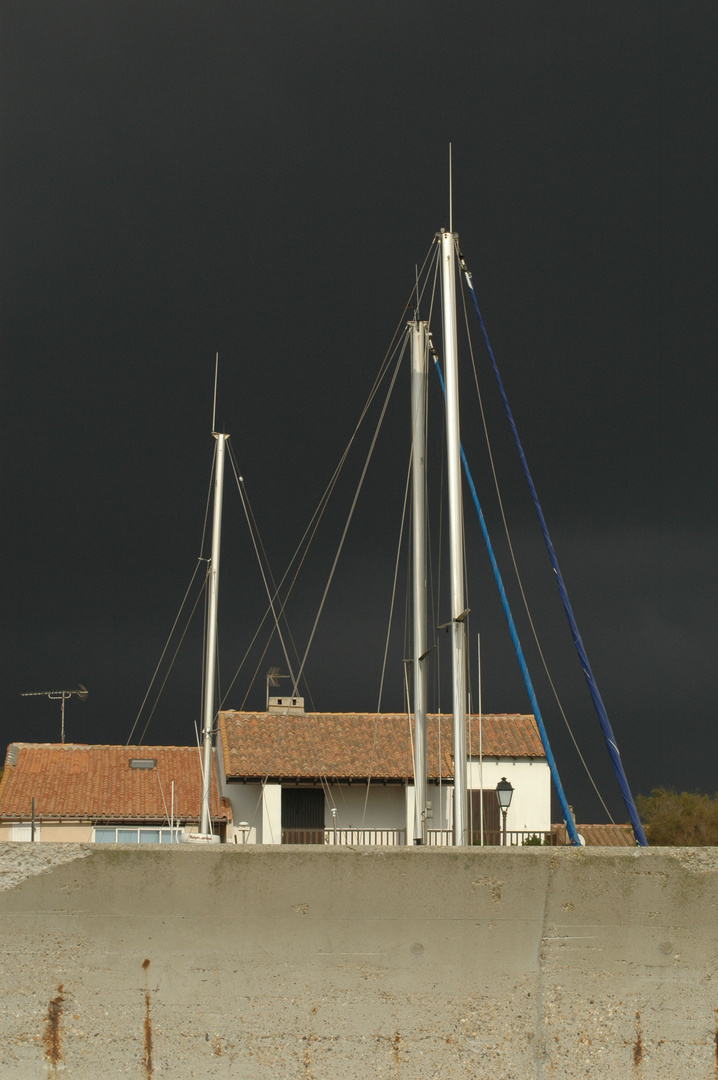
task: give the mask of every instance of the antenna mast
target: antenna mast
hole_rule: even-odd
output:
[[[21,696],[45,696],[51,700],[61,700],[61,741],[64,745],[65,739],[65,727],[64,723],[65,709],[65,701],[75,694],[79,700],[84,702],[87,698],[88,694],[87,690],[82,684],[78,684],[78,688],[73,690],[51,691],[29,692],[21,693]]]
[[[217,393],[218,371],[218,352],[216,352],[215,370],[214,387],[213,405],[212,428],[212,432],[214,435],[216,428],[216,405]]]
[[[449,232],[453,235],[453,187],[452,164],[452,145],[450,141],[449,146]]]

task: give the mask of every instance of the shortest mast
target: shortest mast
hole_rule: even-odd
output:
[[[212,752],[212,739],[215,715],[214,701],[215,693],[215,677],[217,650],[217,620],[221,533],[223,479],[226,442],[230,436],[212,432],[217,441],[214,477],[213,527],[209,583],[208,623],[203,702],[203,749],[201,811],[199,834],[204,837],[211,836],[210,799],[210,784],[213,771]]]

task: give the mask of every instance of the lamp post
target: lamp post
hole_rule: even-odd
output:
[[[506,846],[506,826],[507,812],[510,806],[514,789],[509,781],[503,776],[501,780],[497,785],[496,792],[499,805],[503,816],[502,829],[502,846]]]

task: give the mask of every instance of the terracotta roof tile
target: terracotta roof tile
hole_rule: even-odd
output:
[[[268,777],[320,777],[347,779],[364,779],[370,775],[379,780],[402,780],[413,777],[412,749],[413,721],[405,714],[327,713],[287,714],[226,711],[219,714],[219,735],[221,739],[225,774],[232,777],[252,779]],[[489,714],[482,717],[482,745],[484,757],[545,757],[533,715]],[[427,776],[438,780],[440,757],[442,763],[441,778],[453,778],[453,725],[451,715],[427,716]],[[479,737],[479,716],[473,714],[467,723],[467,751],[478,757]]]
[[[577,823],[576,828],[579,835],[583,837],[588,846],[635,847],[636,843],[631,826],[627,824],[603,824],[583,825]],[[556,837],[556,843],[560,845],[568,843],[565,825],[561,824],[552,825],[552,832]]]
[[[35,798],[35,813],[38,818],[91,819],[106,821],[140,820],[149,821],[166,819],[169,814],[174,780],[174,813],[178,820],[198,821],[201,792],[201,776],[197,749],[192,747],[136,746],[132,747],[70,744],[37,744],[15,743],[8,747],[3,777],[0,783],[0,818],[30,818],[31,800]],[[227,800],[219,800],[216,782],[210,789],[210,812],[214,821],[232,816]],[[156,759],[155,768],[134,769],[130,767],[130,759]]]

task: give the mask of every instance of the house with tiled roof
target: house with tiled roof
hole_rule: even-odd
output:
[[[168,746],[114,746],[69,744],[41,744],[14,742],[8,747],[0,788],[0,840],[19,840],[127,843],[166,843],[180,840],[198,831],[201,788],[200,758],[197,748]],[[210,787],[210,811],[213,831],[223,841],[232,828],[231,807],[214,782]]]
[[[406,844],[412,842],[414,809],[413,717],[405,714],[337,713],[306,713],[290,699],[269,699],[275,702],[266,712],[219,712],[216,757],[221,794],[231,803],[235,841],[268,844],[305,842]],[[495,714],[467,717],[467,756],[468,820],[474,842],[486,843],[501,843],[501,826],[496,795],[496,784],[505,776],[515,789],[505,825],[514,843],[529,835],[550,836],[551,776],[533,715]],[[451,715],[430,714],[426,728],[428,801],[427,843],[451,843],[454,786],[453,727]]]

